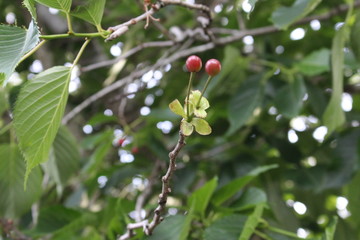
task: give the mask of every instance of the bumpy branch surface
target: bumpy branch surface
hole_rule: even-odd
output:
[[[127,225],[127,232],[118,238],[118,240],[125,240],[129,239],[135,235],[133,230],[139,228],[143,228],[146,235],[152,235],[154,230],[163,220],[162,214],[166,206],[168,196],[171,191],[171,183],[170,185],[171,178],[176,169],[176,159],[180,151],[185,145],[185,137],[180,130],[179,134],[179,138],[177,143],[175,147],[169,154],[169,165],[166,174],[162,178],[162,190],[159,195],[157,208],[154,211],[154,217],[150,223],[146,220],[136,223],[132,223]]]

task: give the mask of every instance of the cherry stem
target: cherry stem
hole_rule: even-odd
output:
[[[199,99],[196,105],[196,108],[200,107],[199,106],[204,93],[205,93],[206,90],[212,78],[212,76],[209,76],[202,91]]]
[[[185,103],[187,107],[187,117],[188,119],[190,115],[189,114],[189,99],[191,88],[192,83],[195,73],[196,72],[192,72],[191,71],[190,76],[188,87],[187,96]]]

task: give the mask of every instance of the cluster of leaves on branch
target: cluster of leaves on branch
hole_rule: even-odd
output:
[[[0,239],[168,239],[287,240],[303,238],[314,240],[360,239],[359,185],[360,65],[360,2],[355,0],[223,0],[195,0],[120,1],[110,0],[2,0],[0,7]],[[201,59],[209,59],[203,72]],[[190,72],[189,84],[184,79],[186,72]]]

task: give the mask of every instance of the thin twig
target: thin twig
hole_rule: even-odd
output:
[[[176,169],[176,160],[177,156],[180,151],[185,145],[185,137],[180,130],[179,134],[179,138],[177,143],[174,149],[169,154],[169,160],[170,160],[168,169],[166,173],[162,178],[162,190],[160,194],[159,193],[158,206],[154,211],[154,216],[152,222],[148,225],[146,227],[145,232],[147,235],[151,235],[156,227],[158,225],[163,221],[163,217],[161,217],[161,215],[165,208],[167,201],[168,194],[171,193],[171,188],[170,181],[173,174]]]
[[[145,235],[152,235],[154,230],[163,220],[162,214],[166,206],[168,196],[171,191],[171,186],[170,181],[172,176],[176,169],[176,159],[181,149],[186,145],[185,141],[185,137],[180,130],[179,134],[179,138],[177,143],[173,150],[169,154],[169,165],[166,174],[162,178],[162,190],[160,194],[158,200],[158,205],[154,212],[153,220],[149,224],[147,219],[140,222],[128,224],[127,227],[127,232],[119,237],[118,240],[126,240],[136,235],[133,230],[139,228],[143,228]],[[137,207],[141,210],[143,203],[142,199],[136,202]],[[143,193],[146,194],[151,194],[149,193]]]
[[[108,31],[112,32],[108,37],[106,40],[107,41],[113,40],[117,38],[123,34],[128,30],[129,26],[136,24],[141,21],[145,20],[148,21],[149,17],[162,8],[169,5],[176,5],[188,8],[202,11],[206,13],[208,18],[209,18],[209,24],[211,21],[211,13],[210,9],[206,6],[201,4],[192,4],[188,3],[178,0],[160,0],[156,3],[151,5],[151,8],[147,11],[146,11],[142,14],[126,22],[108,28]]]

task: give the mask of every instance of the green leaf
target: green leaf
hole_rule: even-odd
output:
[[[32,18],[36,20],[37,18],[36,10],[35,5],[35,0],[23,0],[23,5],[27,8],[30,13],[32,17]]]
[[[279,90],[274,100],[276,108],[278,109],[280,113],[284,115],[285,117],[292,118],[298,115],[301,108],[303,104],[303,98],[306,93],[306,88],[303,79],[300,77],[296,77],[295,80]]]
[[[326,240],[334,240],[335,230],[336,232],[336,227],[338,220],[339,219],[335,216],[332,220],[328,227],[325,230],[325,232]]]
[[[330,102],[327,107],[323,115],[323,121],[328,130],[327,137],[335,130],[339,127],[344,124],[345,120],[345,115],[342,109],[341,104],[343,89],[343,80],[344,58],[344,50],[345,42],[348,36],[348,29],[346,25],[337,31],[332,44],[332,80],[333,90]]]
[[[187,240],[191,229],[191,224],[194,217],[194,212],[195,208],[194,205],[191,206],[189,211],[187,212],[186,217],[184,221],[183,225],[179,238],[179,240]]]
[[[88,0],[88,1],[87,5],[82,6],[78,6],[72,14],[74,16],[82,19],[94,25],[98,28],[99,32],[101,29],[101,23],[104,10],[104,8],[106,0]]]
[[[14,71],[16,66],[24,55],[35,47],[39,41],[39,33],[37,25],[32,21],[29,25],[28,30],[21,28],[13,26],[4,25],[0,25],[0,75],[0,84],[5,85],[11,75]]]
[[[14,125],[20,148],[24,155],[27,166],[25,178],[25,184],[30,171],[39,164],[48,160],[50,150],[61,122],[68,96],[68,91],[71,69],[68,67],[58,66],[49,69],[39,74],[27,83],[21,90],[16,103],[14,113]]]
[[[345,191],[346,197],[349,201],[347,208],[348,208],[351,213],[350,220],[354,222],[359,226],[360,226],[360,209],[358,206],[358,199],[360,199],[360,188],[357,186],[360,186],[360,172],[358,171],[349,184],[345,187]]]
[[[201,118],[205,118],[207,115],[206,111],[204,111],[210,107],[208,100],[204,97],[201,96],[201,92],[198,90],[196,90],[191,92],[189,99],[190,104],[193,106],[194,114],[197,117]],[[199,107],[197,105],[199,101]],[[200,103],[199,100],[200,98],[201,97]]]
[[[48,7],[54,8],[62,11],[66,13],[69,13],[71,8],[72,0],[35,0],[35,1]]]
[[[1,88],[0,89],[0,116],[2,116],[2,115],[9,107],[8,101],[6,96],[5,89]]]
[[[185,224],[186,218],[185,216],[179,215],[174,215],[176,216],[172,216],[165,218],[163,222],[156,228],[155,229],[153,235],[146,239],[151,240],[167,240],[171,239],[176,240],[180,240],[181,233]]]
[[[209,203],[210,199],[214,192],[217,186],[218,182],[218,178],[214,177],[213,179],[209,181],[200,188],[193,192],[189,198],[188,207],[192,206],[195,214],[199,214],[200,216],[204,216],[205,212],[206,209]]]
[[[194,90],[196,91],[192,91],[189,98],[191,100],[189,100],[194,106],[198,103],[201,96],[201,92],[198,90]],[[199,104],[199,108],[204,109],[204,110],[208,109],[210,105],[209,104],[208,100],[204,97],[202,95],[202,97]]]
[[[260,174],[267,171],[279,167],[275,164],[271,165],[268,165],[256,168],[247,175],[236,179],[228,183],[216,191],[212,199],[212,202],[217,206],[218,206],[230,198],[240,190],[247,184],[254,179]]]
[[[77,143],[75,139],[72,135],[70,131],[64,127],[60,127],[56,137],[53,144],[53,150],[49,160],[44,165],[49,175],[54,181],[56,183],[58,194],[61,195],[64,186],[69,179],[79,168],[80,158],[80,154]]]
[[[311,53],[311,54],[307,56],[301,61],[297,64],[297,66],[301,72],[308,76],[314,76],[330,70],[330,50],[328,49],[323,48],[323,49],[318,50]]]
[[[0,83],[4,82],[5,81],[5,77],[6,77],[5,73],[1,72],[0,73]]]
[[[266,203],[267,202],[267,198],[266,193],[262,190],[258,188],[254,187],[251,187],[246,190],[242,196],[231,205],[231,209],[233,209],[237,211],[239,211],[247,209],[252,208],[257,205],[262,203]]]
[[[184,117],[182,118],[186,118],[186,114],[181,104],[178,99],[176,99],[170,103],[169,106],[170,110],[174,113],[178,115]]]
[[[89,160],[82,170],[86,174],[91,176],[95,174],[96,172],[100,167],[109,151],[112,147],[112,135],[107,135],[108,138],[103,141],[96,149],[95,151],[91,156]]]
[[[360,61],[360,40],[359,42],[360,36],[360,14],[359,11],[356,15],[356,19],[351,29],[350,41],[350,45],[352,50],[358,61]]]
[[[212,130],[207,121],[203,119],[199,118],[193,118],[191,122],[191,123],[195,128],[196,132],[197,132],[201,135],[209,135],[212,131]]]
[[[68,224],[81,216],[80,212],[76,211],[72,209],[61,206],[52,206],[41,209],[39,215],[38,224],[35,230],[36,232],[41,233],[51,233],[62,228]]]
[[[217,220],[213,223],[207,228],[205,229],[204,234],[204,240],[217,240],[221,239],[232,240],[238,240],[238,238],[244,228],[244,225],[246,221],[247,217],[242,215],[235,214],[233,215],[226,216]]]
[[[246,221],[240,236],[239,239],[240,240],[248,240],[254,232],[262,216],[263,210],[265,206],[265,204],[258,204],[255,208],[254,212],[250,215]]]
[[[24,192],[23,184],[25,169],[25,162],[17,146],[15,145],[4,145],[6,144],[0,146],[0,190],[1,194],[0,201],[0,216],[11,219],[18,218],[23,214],[31,209],[32,204],[40,198],[41,194],[42,173],[38,168],[30,174],[28,178],[28,190]]]
[[[228,108],[228,116],[230,123],[230,127],[225,135],[230,135],[237,131],[240,127],[244,125],[246,122],[252,115],[256,107],[260,104],[263,94],[263,87],[261,84],[261,76],[256,76],[249,79],[242,85],[238,91],[232,98],[229,103]]]
[[[192,133],[194,129],[194,127],[191,123],[187,122],[184,118],[181,122],[180,127],[182,134],[184,134],[186,136],[190,136]]]
[[[312,11],[321,1],[322,0],[296,0],[292,6],[290,7],[286,7],[282,6],[277,9],[272,13],[271,20],[277,28],[285,30],[292,24],[298,20],[302,18]]]

